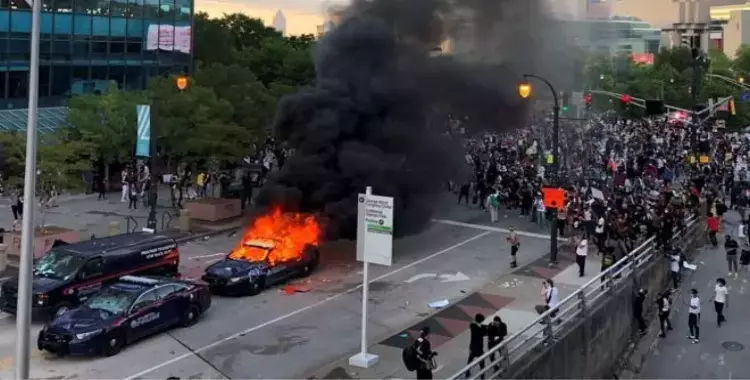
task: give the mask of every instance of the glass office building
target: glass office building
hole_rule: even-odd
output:
[[[643,21],[633,18],[616,16],[608,19],[596,19],[577,21],[566,21],[567,31],[580,44],[592,51],[613,55],[621,53],[634,54],[655,54],[659,51],[661,40],[661,30],[653,27]]]
[[[110,81],[115,81],[123,89],[143,89],[150,77],[170,73],[190,73],[192,57],[192,19],[194,7],[193,0],[42,0],[39,85],[40,107],[63,107],[67,96],[105,91]],[[11,114],[26,115],[21,109],[26,108],[28,100],[28,76],[30,52],[31,11],[30,0],[0,0],[0,113],[0,129],[11,129],[7,120],[12,118]]]

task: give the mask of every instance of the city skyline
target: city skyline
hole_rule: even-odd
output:
[[[286,31],[288,35],[317,34],[317,27],[325,22],[326,16],[326,9],[331,6],[348,2],[344,0],[197,0],[196,5],[196,11],[205,12],[212,17],[220,17],[225,13],[241,13],[263,20],[264,24],[271,27],[278,11],[282,11],[286,20]]]

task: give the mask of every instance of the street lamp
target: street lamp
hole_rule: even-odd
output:
[[[740,83],[744,83],[745,82],[745,78],[742,76],[741,75],[738,79],[738,80]]]
[[[154,125],[152,125],[151,130],[150,149],[151,153],[149,169],[151,178],[151,188],[149,194],[149,199],[150,209],[147,221],[146,227],[156,232],[156,208],[158,197],[158,183],[156,169],[156,163],[155,163],[157,154],[156,135]],[[187,88],[189,83],[187,77],[183,76],[180,76],[175,79],[176,88],[181,92]]]
[[[543,82],[547,85],[553,96],[554,101],[553,112],[553,124],[552,159],[550,163],[550,184],[555,187],[558,186],[558,164],[559,142],[559,120],[560,106],[557,92],[550,82],[544,78],[531,74],[522,74],[526,82],[518,86],[518,91],[520,96],[525,99],[531,94],[532,88],[528,81],[531,77]],[[551,213],[552,221],[550,231],[550,265],[557,265],[558,262],[557,257],[558,252],[556,220],[557,218],[557,208],[553,208]]]

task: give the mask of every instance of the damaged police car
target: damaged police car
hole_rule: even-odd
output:
[[[42,329],[38,337],[37,346],[39,350],[51,352],[60,356],[71,355],[102,355],[110,356],[119,353],[125,345],[175,326],[191,326],[211,306],[211,296],[207,287],[202,284],[168,278],[124,276],[115,283],[90,296],[81,306],[66,311],[57,316]]]

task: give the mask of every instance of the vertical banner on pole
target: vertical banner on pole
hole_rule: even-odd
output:
[[[367,187],[366,194],[358,194],[357,260],[363,262],[363,266],[361,348],[360,352],[348,358],[350,365],[362,368],[368,368],[376,364],[380,360],[378,356],[367,352],[367,308],[369,293],[369,263],[391,266],[392,260],[393,214],[393,197],[371,195],[371,187]]]
[[[150,141],[151,137],[150,112],[150,105],[136,105],[137,119],[137,130],[136,151],[135,156],[140,157],[150,157],[151,146]]]

